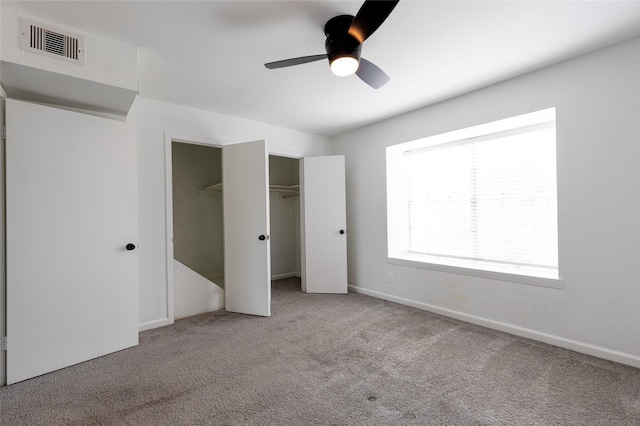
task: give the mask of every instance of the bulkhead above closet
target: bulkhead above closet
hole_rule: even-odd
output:
[[[0,48],[0,83],[9,98],[39,103],[103,115],[126,117],[138,91],[137,73],[138,69],[136,47],[81,32],[58,23],[48,21],[16,11],[3,4],[1,12],[2,36]],[[52,42],[63,42],[68,39],[84,41],[82,51],[83,61],[72,61],[64,55],[56,55],[54,47],[60,47],[62,53],[67,52],[67,47],[55,45],[50,49],[34,49],[23,41],[31,35],[26,33],[31,27],[51,35]],[[46,44],[47,36],[41,42]]]

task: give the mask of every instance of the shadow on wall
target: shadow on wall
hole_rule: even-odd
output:
[[[183,143],[173,142],[172,147],[173,204],[174,258],[181,263],[207,279],[224,288],[224,262],[222,196],[221,191],[202,191],[202,188],[221,183],[221,148]]]

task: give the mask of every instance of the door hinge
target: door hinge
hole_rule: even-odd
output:
[[[2,140],[6,140],[6,125],[3,125],[2,128],[1,132],[1,136]]]
[[[7,336],[4,336],[2,340],[2,350],[7,351]]]

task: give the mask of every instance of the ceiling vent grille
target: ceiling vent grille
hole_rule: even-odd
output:
[[[84,37],[66,32],[22,18],[21,23],[21,39],[20,48],[24,50],[75,63],[81,65],[85,66],[85,42]]]

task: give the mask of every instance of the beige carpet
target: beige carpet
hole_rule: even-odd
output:
[[[359,294],[340,295],[309,295],[299,292],[298,280],[282,280],[273,284],[273,317],[264,318],[233,314],[222,311],[181,320],[170,326],[141,333],[139,346],[11,386],[0,388],[0,425],[410,425],[640,425],[640,370],[475,326]]]

